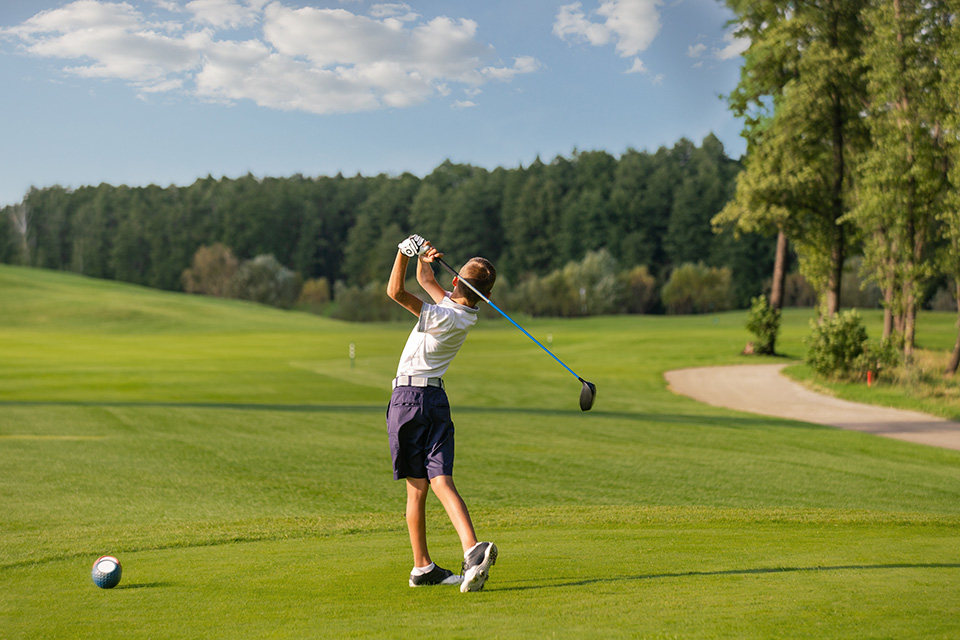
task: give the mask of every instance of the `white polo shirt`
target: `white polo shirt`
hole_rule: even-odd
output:
[[[448,293],[446,298],[437,305],[424,303],[417,323],[411,332],[403,350],[397,370],[397,376],[443,377],[466,338],[469,330],[476,322],[478,309],[456,303],[451,300]]]

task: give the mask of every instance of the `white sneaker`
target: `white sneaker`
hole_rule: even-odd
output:
[[[462,593],[478,591],[482,590],[489,576],[489,569],[496,563],[498,552],[496,545],[489,542],[481,542],[465,553],[462,569],[462,581],[460,588]]]
[[[435,565],[433,570],[425,574],[418,575],[410,574],[409,583],[409,587],[416,587],[438,585],[459,585],[462,578],[451,571]]]

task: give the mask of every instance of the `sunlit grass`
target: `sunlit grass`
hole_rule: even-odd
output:
[[[48,272],[0,266],[0,637],[21,638],[370,638],[585,638],[955,637],[960,634],[956,605],[960,591],[960,452],[709,407],[667,392],[662,371],[688,366],[781,360],[738,356],[748,337],[742,312],[696,317],[629,317],[523,321],[535,337],[553,336],[553,351],[599,388],[595,409],[581,414],[577,405],[580,383],[507,322],[484,322],[475,330],[446,378],[457,428],[457,480],[482,537],[496,541],[502,553],[486,591],[465,596],[454,589],[411,589],[405,585],[411,562],[403,515],[403,487],[390,476],[384,417],[389,383],[411,324],[354,325],[237,302],[177,295]],[[436,561],[456,570],[461,550],[438,502],[429,502],[430,542]],[[89,580],[92,561],[105,552],[120,556],[125,575],[118,589],[102,592]],[[799,358],[809,315],[791,310],[784,319],[783,352]],[[347,353],[351,342],[358,353],[352,368]]]

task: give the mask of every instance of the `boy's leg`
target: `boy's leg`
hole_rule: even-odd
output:
[[[456,488],[452,476],[442,475],[431,479],[431,486],[447,513],[460,538],[464,553],[477,543],[476,534],[467,508]]]
[[[460,587],[461,593],[482,590],[489,576],[490,569],[497,560],[498,552],[497,546],[489,542],[477,542],[473,525],[466,506],[459,494],[451,476],[441,475],[431,479],[431,486],[446,510],[460,537],[464,555],[462,582]]]
[[[406,518],[413,554],[415,567],[426,567],[432,563],[427,547],[425,513],[425,505],[430,485],[426,478],[407,478],[407,495]]]

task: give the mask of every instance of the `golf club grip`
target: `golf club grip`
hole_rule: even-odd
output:
[[[448,271],[455,276],[472,291],[520,330],[529,338],[539,346],[578,380],[583,382],[582,378],[528,332],[477,289],[467,280],[462,277],[458,272],[449,265],[441,258],[435,259]]]

